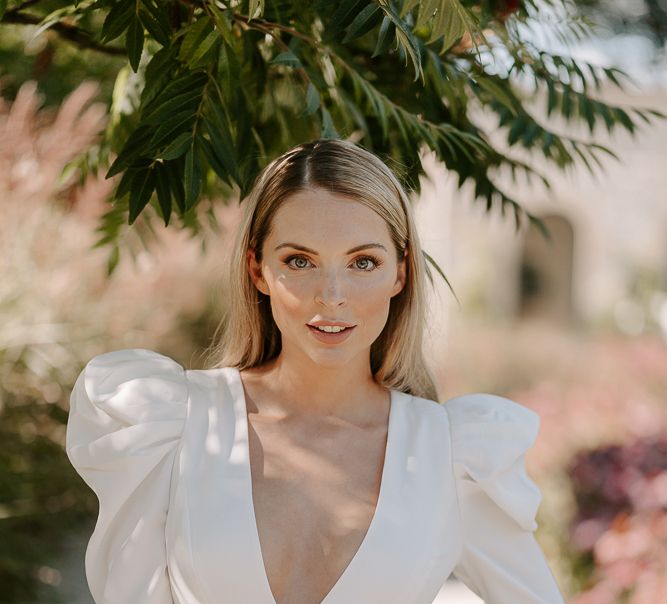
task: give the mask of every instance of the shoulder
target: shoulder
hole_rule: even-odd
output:
[[[122,377],[129,377],[147,375],[156,373],[175,374],[183,374],[185,370],[178,362],[167,356],[152,350],[141,348],[128,348],[102,353],[89,360],[84,369],[87,376]]]
[[[179,363],[169,357],[148,349],[132,348],[112,351],[95,356],[84,366],[77,379],[71,396],[71,414],[78,411],[85,412],[87,407],[112,416],[123,423],[130,424],[160,419],[171,419],[184,416],[188,393],[186,371]]]
[[[159,377],[179,383],[185,379],[185,368],[173,359],[167,356],[151,350],[140,348],[129,348],[116,350],[100,354],[89,360],[82,372],[88,385],[101,388],[122,383],[144,378]]]
[[[540,428],[540,416],[534,411],[508,398],[488,393],[473,393],[454,397],[441,405],[447,414],[450,422],[453,451],[456,460],[470,462],[471,458],[481,460],[488,458],[513,459],[524,453],[535,443]]]
[[[532,446],[536,440],[540,425],[540,416],[534,411],[508,398],[488,393],[470,393],[454,397],[442,403],[412,395],[411,402],[419,414],[434,421],[444,421],[448,424],[457,452],[463,453],[461,446],[472,439],[484,441],[488,445],[497,447],[511,441],[525,448]]]
[[[488,393],[470,393],[452,398],[442,403],[413,396],[413,400],[419,407],[420,413],[446,424],[451,447],[451,458],[459,495],[463,498],[485,496],[526,530],[536,529],[535,517],[541,498],[541,491],[526,471],[525,455],[536,442],[540,425],[540,416],[534,411],[508,398]],[[466,506],[462,504],[461,508],[464,515]]]

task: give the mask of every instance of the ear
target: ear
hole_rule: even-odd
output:
[[[268,288],[262,274],[261,265],[256,258],[255,251],[251,249],[248,249],[246,254],[247,266],[248,272],[256,288],[262,293],[270,296]]]
[[[397,266],[397,278],[392,291],[392,297],[396,295],[402,291],[405,286],[406,281],[407,263],[407,259],[408,252],[407,247],[404,251],[403,257]]]

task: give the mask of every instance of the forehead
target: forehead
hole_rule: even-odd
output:
[[[354,198],[344,196],[322,189],[309,189],[290,195],[280,206],[273,217],[270,237],[274,239],[292,237],[296,235],[308,236],[313,241],[326,236],[327,240],[338,239],[346,241],[360,237],[373,235],[388,242],[390,238],[389,228],[384,219],[375,211]]]

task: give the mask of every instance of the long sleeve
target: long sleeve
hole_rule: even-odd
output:
[[[460,559],[452,573],[488,604],[563,604],[564,600],[554,576],[534,535],[537,526],[536,514],[543,495],[525,470],[525,454],[536,440],[540,423],[537,413],[509,399],[491,394],[477,393],[454,398],[444,404],[450,420],[453,466],[464,538]]]
[[[72,390],[66,437],[66,451],[72,465],[97,496],[100,505],[97,522],[86,550],[85,567],[89,588],[96,604],[169,604],[173,603],[167,569],[164,531],[169,498],[171,475],[176,453],[185,424],[188,400],[187,379],[183,367],[170,358],[146,349],[123,349],[99,355],[90,360],[78,377]]]

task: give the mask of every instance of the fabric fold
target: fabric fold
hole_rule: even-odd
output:
[[[168,357],[147,349],[122,349],[99,355],[90,360],[78,376],[71,394],[66,439],[66,451],[72,465],[97,496],[99,503],[98,519],[86,551],[86,575],[91,593],[96,603],[112,604],[133,602],[151,604],[169,604],[173,601],[167,571],[164,530],[169,502],[171,473],[187,415],[188,393],[186,373],[182,366]]]
[[[536,516],[542,497],[539,487],[525,471],[525,454],[536,441],[541,420],[537,413],[509,399],[492,394],[478,393],[453,398],[445,404],[453,426],[452,437],[453,460],[456,478],[471,480],[478,484],[494,502],[526,530],[537,529]]]

